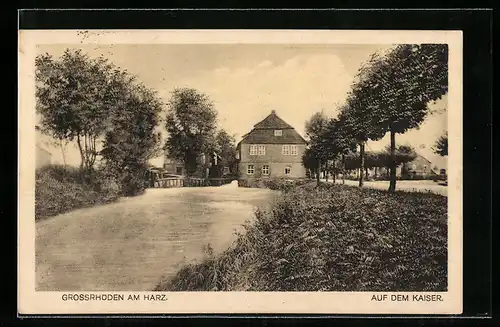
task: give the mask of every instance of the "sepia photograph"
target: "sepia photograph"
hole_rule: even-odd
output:
[[[461,52],[461,34],[450,32],[273,31],[275,37],[266,39],[262,32],[204,31],[199,33],[163,31],[20,31],[20,92],[19,160],[20,164],[19,271],[20,302],[33,313],[245,312],[396,313],[459,313],[461,309]]]

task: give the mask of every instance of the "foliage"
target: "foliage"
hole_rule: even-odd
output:
[[[306,169],[310,170],[313,174],[317,174],[318,172],[319,166],[319,162],[318,158],[319,156],[316,152],[316,148],[312,147],[307,147],[304,152],[301,159],[302,160],[302,164]]]
[[[232,173],[235,171],[235,165],[237,164],[236,155],[236,140],[234,136],[227,133],[225,130],[221,129],[217,133],[215,138],[214,151],[220,158],[217,163],[219,168],[223,170],[223,167],[229,167]]]
[[[448,154],[448,134],[446,131],[445,134],[439,137],[439,138],[436,142],[435,146],[433,149],[434,153],[439,155],[442,156],[447,156]]]
[[[93,184],[83,183],[81,177],[80,170],[71,167],[61,166],[47,166],[36,171],[35,200],[35,219],[38,220],[77,209],[94,205],[107,203],[115,200],[119,197],[120,189],[113,179],[108,178],[100,172],[96,172],[99,177],[95,179]]]
[[[405,132],[420,125],[428,113],[428,103],[442,97],[448,91],[448,50],[447,45],[437,44],[404,44],[397,46],[385,55],[374,54],[367,63],[360,69],[348,99],[346,108],[343,113],[354,136],[361,141],[381,139],[387,131],[391,133],[391,181],[389,191],[395,192],[395,171],[396,163],[394,159],[395,147],[395,134]]]
[[[367,151],[365,154],[365,168],[374,168],[389,167],[391,164],[391,158],[390,147],[386,147],[383,151],[373,152],[375,151]],[[417,156],[417,155],[413,147],[406,145],[401,145],[396,148],[395,154],[395,158],[396,166],[410,162],[414,160]],[[359,153],[349,153],[346,157],[346,168],[350,170],[356,169],[360,169],[360,162]]]
[[[50,135],[59,140],[76,140],[81,156],[81,167],[90,170],[93,166],[98,155],[97,140],[104,132],[108,125],[110,112],[117,103],[119,98],[114,91],[115,84],[110,82],[114,76],[113,67],[107,60],[102,57],[95,59],[90,58],[79,50],[66,50],[58,60],[47,54],[37,56],[35,61],[36,67],[36,84],[37,110],[41,115],[41,128],[43,132]]]
[[[308,141],[308,147],[302,157],[302,163],[304,167],[316,174],[317,180],[319,184],[320,167],[330,159],[331,159],[333,154],[329,150],[329,145],[324,139],[324,135],[328,125],[328,118],[323,111],[313,114],[311,117],[305,124],[305,130]]]
[[[161,291],[447,291],[447,198],[434,194],[397,192],[393,194],[378,190],[362,189],[342,185],[322,184],[318,188],[312,182],[284,193],[267,211],[257,210],[255,222],[245,225],[245,233],[240,234],[232,246],[218,256],[211,256],[199,264],[191,264],[184,267],[172,279],[161,282],[154,290]]]
[[[259,188],[268,188],[272,190],[287,191],[292,189],[297,186],[304,185],[310,183],[310,179],[297,179],[275,178],[255,178],[257,179],[246,180],[242,179],[238,180],[238,187]]]
[[[135,195],[144,191],[145,183],[144,177],[149,167],[148,161],[159,154],[160,135],[155,130],[160,121],[159,114],[162,108],[162,104],[156,94],[142,85],[124,81],[122,85],[127,85],[121,100],[122,104],[119,111],[111,117],[112,126],[106,132],[101,153],[103,158],[106,171],[117,179],[121,186],[123,195]],[[123,74],[123,78],[129,78]]]
[[[168,104],[168,113],[166,117],[166,121],[167,139],[165,149],[169,156],[184,163],[187,174],[192,176],[197,171],[199,164],[198,160],[199,156],[208,152],[215,141],[213,140],[216,130],[216,122],[217,114],[214,108],[213,104],[207,96],[193,89],[187,88],[174,89]]]
[[[96,183],[94,168],[97,156],[101,155],[104,163],[103,172],[117,180],[125,196],[139,193],[144,187],[143,179],[148,160],[158,153],[159,136],[155,129],[159,122],[159,113],[162,105],[155,93],[136,81],[135,76],[130,75],[126,70],[120,70],[103,57],[91,58],[79,50],[68,50],[58,59],[54,59],[50,54],[41,55],[36,58],[36,82],[37,110],[41,115],[41,131],[55,138],[59,143],[64,155],[64,143],[76,140],[81,156],[81,169],[85,178],[84,182],[91,184]],[[101,140],[102,150],[98,150]]]

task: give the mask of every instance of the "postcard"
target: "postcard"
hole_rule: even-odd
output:
[[[462,310],[462,31],[331,30],[19,30],[18,191],[18,314],[460,314]]]

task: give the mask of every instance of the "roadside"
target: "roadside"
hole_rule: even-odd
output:
[[[398,180],[396,184],[396,191],[421,192],[425,193],[429,192],[442,195],[447,196],[447,186],[439,184],[436,182],[428,180]],[[364,181],[364,187],[382,190],[387,190],[389,186],[389,181]],[[358,181],[349,180],[345,180],[345,185],[356,186],[360,185]],[[342,180],[337,179],[335,184],[342,184]],[[327,180],[331,183],[333,183],[332,179]],[[326,180],[324,179],[321,181],[325,182]]]

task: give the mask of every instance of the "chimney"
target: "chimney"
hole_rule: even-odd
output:
[[[275,109],[274,111],[273,109],[271,112],[272,115],[275,115],[276,113]]]

